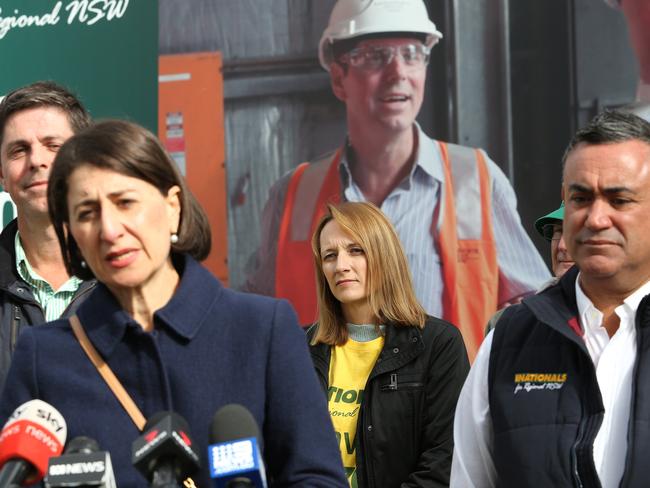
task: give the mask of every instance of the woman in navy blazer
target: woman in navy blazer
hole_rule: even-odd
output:
[[[170,409],[185,418],[202,459],[202,469],[193,477],[199,486],[208,487],[207,450],[211,418],[224,404],[239,403],[251,411],[263,434],[265,459],[270,486],[346,486],[335,436],[295,314],[287,302],[228,290],[197,262],[207,256],[211,246],[208,220],[168,155],[152,133],[127,121],[104,121],[74,136],[60,149],[51,172],[48,190],[49,211],[70,273],[85,279],[96,278],[99,284],[78,311],[78,316],[91,342],[147,418]],[[81,348],[67,320],[59,320],[44,326],[27,329],[20,337],[0,405],[0,426],[21,403],[36,398],[46,401],[60,411],[68,423],[68,439],[83,435],[92,437],[111,455],[118,487],[150,485],[131,463],[131,444],[141,433]]]

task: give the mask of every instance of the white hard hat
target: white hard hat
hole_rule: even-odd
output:
[[[442,33],[437,30],[435,25],[429,18],[423,0],[338,0],[332,11],[328,25],[321,38],[319,45],[319,60],[324,69],[329,70],[329,64],[333,61],[332,44],[337,41],[373,34],[396,32],[406,32],[426,35],[426,43],[428,47],[435,45],[442,37]]]

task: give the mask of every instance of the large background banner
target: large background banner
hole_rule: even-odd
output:
[[[39,80],[53,80],[69,88],[78,95],[95,119],[111,117],[126,118],[137,122],[157,133],[158,69],[158,0],[0,0],[0,97],[15,88]],[[10,208],[3,204],[7,194],[2,193],[0,205],[4,225],[11,216]]]

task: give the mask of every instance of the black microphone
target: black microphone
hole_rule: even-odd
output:
[[[266,473],[261,453],[263,447],[257,424],[253,416],[244,406],[236,404],[229,404],[219,409],[214,416],[211,428],[211,444],[208,448],[208,454],[210,475],[214,482],[214,486],[218,488],[267,488]]]
[[[46,488],[73,487],[84,487],[117,488],[110,455],[107,451],[101,451],[98,444],[94,439],[82,435],[73,439],[68,443],[64,455],[54,458],[50,458],[45,484]]]
[[[180,415],[169,411],[156,413],[147,422],[143,430],[143,435],[137,438],[132,445],[132,463],[149,481],[151,487],[160,488],[178,488],[180,483],[195,472],[200,467],[199,456],[189,434],[188,424]]]
[[[11,487],[34,483],[42,479],[46,472],[49,458],[58,455],[62,452],[67,434],[66,422],[60,413],[52,406],[41,400],[35,399],[27,402],[18,407],[11,415],[0,433],[0,487]]]
[[[96,440],[92,438],[85,436],[77,436],[67,443],[67,445],[64,451],[64,454],[89,454],[100,451],[100,447]]]

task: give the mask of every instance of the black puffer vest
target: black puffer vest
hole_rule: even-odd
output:
[[[506,310],[495,329],[489,367],[489,401],[494,430],[494,460],[498,478],[498,486],[557,487],[601,487],[593,461],[593,444],[603,419],[604,409],[593,363],[584,343],[576,305],[575,286],[578,271],[574,267],[554,286]],[[644,297],[636,316],[637,354],[633,379],[627,455],[621,487],[646,487],[650,485],[650,381],[650,297]]]

